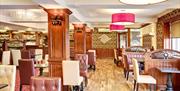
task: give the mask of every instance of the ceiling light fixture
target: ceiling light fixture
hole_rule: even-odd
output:
[[[153,4],[160,3],[168,0],[121,0],[119,1],[126,4],[137,5],[142,5]]]
[[[123,25],[118,25],[110,24],[110,31],[115,31],[124,30],[125,28],[125,26]]]
[[[112,14],[112,24],[119,25],[130,25],[135,23],[135,15],[132,13],[114,13],[116,14]]]

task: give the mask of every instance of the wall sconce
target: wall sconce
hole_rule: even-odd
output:
[[[59,16],[52,16],[51,19],[52,24],[55,25],[62,25],[62,21],[64,20],[63,17]]]

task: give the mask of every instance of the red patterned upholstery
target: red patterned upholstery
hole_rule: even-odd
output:
[[[136,58],[141,59],[139,58],[144,58],[144,53],[142,52],[126,52],[125,56],[126,54],[127,56],[128,63],[132,64],[132,58]]]
[[[125,51],[123,54],[123,64],[124,70],[124,74],[128,81],[129,72],[132,72],[133,71],[132,58],[139,59],[140,59],[144,60],[144,56],[145,52],[129,52]],[[142,67],[143,69],[143,64]]]
[[[30,86],[31,91],[61,91],[61,78],[51,77],[31,77],[31,88]]]
[[[75,54],[75,60],[79,60],[80,62],[80,76],[83,76],[84,77],[86,82],[85,83],[87,86],[87,81],[88,81],[87,77],[88,65],[88,55],[86,54]]]
[[[21,50],[21,58],[24,59],[31,59],[31,55],[29,50]]]
[[[34,61],[31,59],[20,59],[19,61],[19,65],[20,79],[20,90],[22,90],[22,85],[30,85],[30,80],[31,76],[34,76],[35,74]]]

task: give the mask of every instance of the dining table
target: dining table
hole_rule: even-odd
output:
[[[180,70],[174,67],[158,67],[156,68],[162,72],[162,73],[166,73],[167,75],[167,82],[166,87],[167,85],[166,90],[167,91],[175,91],[173,90],[172,79],[172,74],[180,74]]]
[[[43,74],[44,67],[45,68],[49,67],[48,66],[48,64],[44,64],[46,63],[42,64],[35,64],[34,66],[35,68],[39,68],[40,74],[39,76],[42,76]]]

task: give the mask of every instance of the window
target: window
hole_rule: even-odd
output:
[[[173,50],[175,50],[180,51],[180,37],[178,38],[171,38],[172,40],[171,44],[172,43],[172,45],[171,45]]]
[[[140,32],[140,30],[138,29],[131,29],[131,35],[130,33],[131,39],[131,46],[140,46],[141,45],[140,36],[139,38]]]

